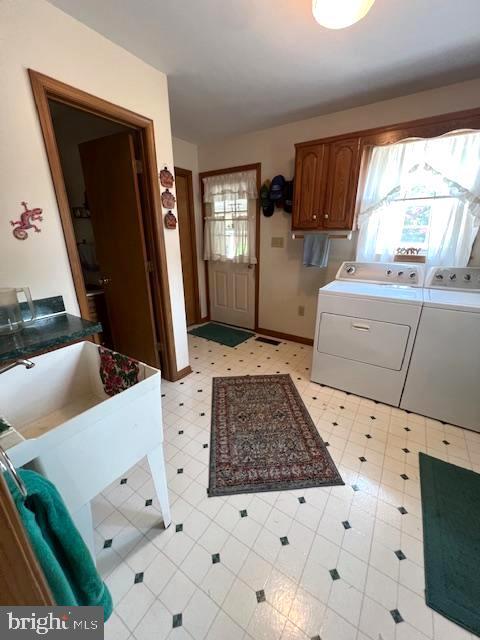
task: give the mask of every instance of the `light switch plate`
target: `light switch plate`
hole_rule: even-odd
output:
[[[284,238],[282,237],[272,237],[271,240],[271,247],[276,248],[283,248],[284,246]]]

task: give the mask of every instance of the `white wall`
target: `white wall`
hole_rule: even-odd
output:
[[[184,169],[192,171],[193,194],[196,226],[197,264],[199,283],[199,292],[201,312],[201,316],[204,317],[208,314],[206,295],[206,291],[205,264],[202,258],[203,252],[203,230],[202,211],[200,190],[198,162],[198,149],[197,145],[178,138],[172,137],[174,162],[175,166]]]
[[[1,46],[0,69],[3,90],[0,115],[0,286],[30,286],[35,298],[60,294],[64,296],[67,312],[79,313],[57,206],[39,123],[26,68],[31,68],[148,117],[154,121],[158,166],[173,166],[167,79],[165,75],[43,0],[1,0],[0,5],[0,38]],[[178,370],[188,365],[188,350],[178,230],[165,231],[165,238]],[[21,200],[44,210],[44,220],[41,234],[30,234],[26,241],[18,241],[12,236],[9,220],[19,218]]]
[[[421,118],[480,106],[480,79],[471,81],[318,117],[202,145],[198,149],[200,171],[204,171],[257,162],[262,162],[262,180],[281,174],[290,179],[294,171],[294,144],[298,142]],[[291,240],[291,216],[277,210],[271,218],[261,218],[260,289],[259,324],[263,328],[305,337],[313,338],[317,289],[333,277],[340,263],[354,256],[354,241],[338,240],[333,242],[327,271],[303,268],[302,264],[303,240]],[[284,237],[285,249],[271,247],[271,237]],[[298,305],[305,305],[305,317],[298,316]]]

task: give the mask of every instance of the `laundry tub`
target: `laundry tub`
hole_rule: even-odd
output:
[[[53,482],[61,494],[94,558],[93,530],[90,501],[131,467],[147,455],[165,527],[171,523],[163,450],[163,431],[161,410],[160,371],[139,362],[138,383],[112,396],[106,394],[100,375],[100,358],[98,346],[90,342],[81,342],[32,358],[36,366],[27,370],[20,366],[2,374],[0,381],[0,412],[14,428],[0,439],[0,443],[16,467],[27,466],[36,470]]]

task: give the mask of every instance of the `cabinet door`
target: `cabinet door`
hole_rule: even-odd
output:
[[[323,217],[322,226],[327,229],[352,229],[357,191],[360,161],[360,138],[351,138],[329,144],[329,163],[325,204],[322,213]]]
[[[296,152],[295,181],[295,189],[292,225],[293,229],[315,229],[321,224],[321,220],[325,191],[325,185],[327,169],[328,148],[327,144],[316,144],[306,147],[299,147]]]

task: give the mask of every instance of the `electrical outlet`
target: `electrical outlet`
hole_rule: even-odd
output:
[[[298,308],[298,315],[303,317],[305,314],[305,307],[303,305],[299,305]]]

